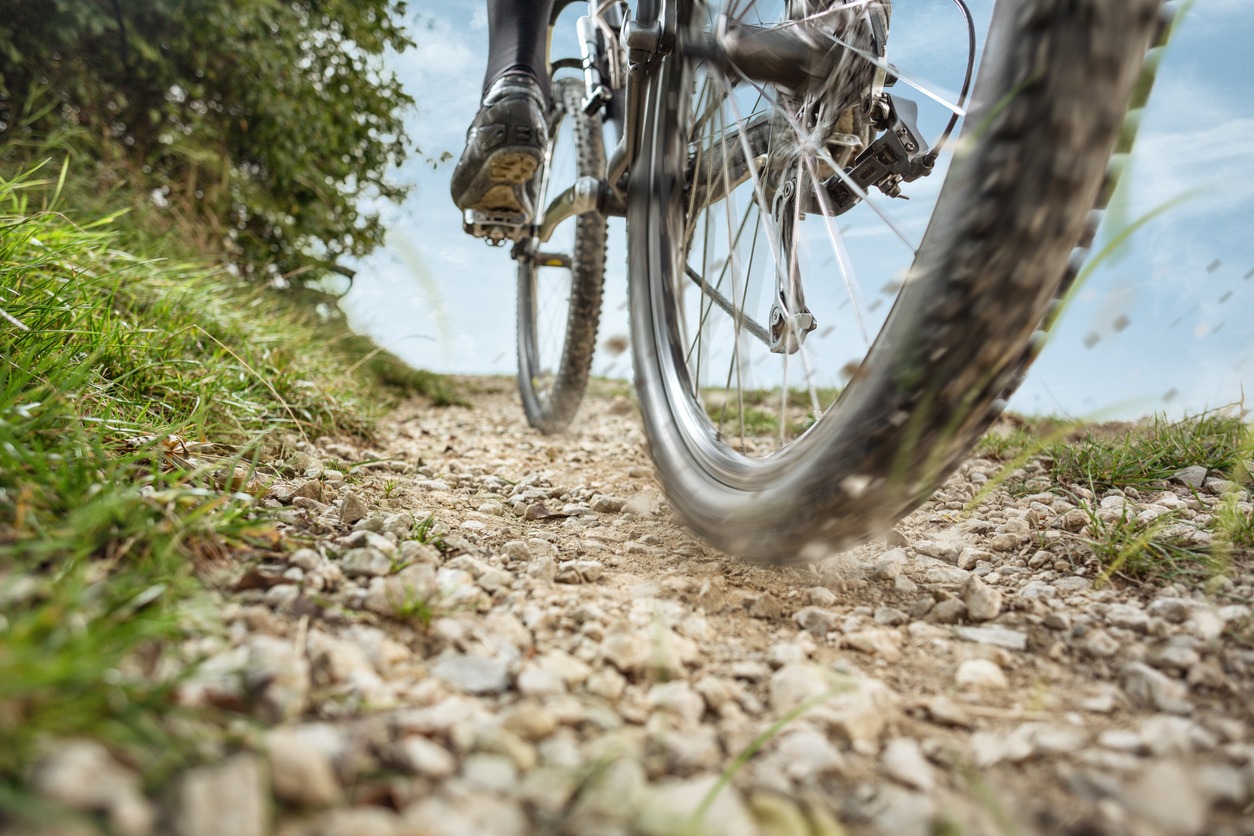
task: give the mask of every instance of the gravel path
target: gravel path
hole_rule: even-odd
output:
[[[1199,589],[1096,584],[1096,567],[1081,544],[1088,515],[1053,492],[1040,464],[1025,467],[1016,498],[996,490],[969,516],[961,508],[1001,465],[971,459],[931,502],[881,541],[802,569],[772,570],[739,564],[704,546],[671,519],[653,477],[634,410],[621,391],[591,398],[570,435],[545,439],[526,428],[509,380],[475,380],[474,409],[408,406],[384,427],[378,450],[328,439],[288,457],[266,503],[279,507],[287,553],[240,559],[214,573],[229,631],[196,639],[186,651],[209,659],[179,691],[186,706],[226,708],[241,715],[236,752],[180,776],[160,805],[144,797],[133,775],[92,743],[68,741],[50,749],[34,776],[40,792],[65,804],[105,809],[116,833],[338,836],[352,834],[896,834],[971,833],[1254,834],[1252,709],[1254,569],[1239,566]],[[1217,484],[1090,498],[1100,515],[1180,513],[1205,541]],[[372,462],[346,474],[324,467],[327,461]]]

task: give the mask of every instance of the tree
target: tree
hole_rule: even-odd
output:
[[[383,53],[411,46],[401,23],[406,0],[0,0],[6,11],[0,18],[0,144],[46,133],[58,124],[71,123],[87,131],[100,158],[125,163],[144,188],[159,188],[217,228],[248,265],[270,265],[285,273],[334,264],[341,255],[363,255],[383,239],[377,215],[358,208],[371,197],[399,198],[403,191],[386,181],[386,173],[407,155],[400,113],[413,102],[382,64]]]

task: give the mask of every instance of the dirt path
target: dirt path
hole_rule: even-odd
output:
[[[969,516],[960,509],[999,466],[974,459],[925,507],[881,541],[803,569],[775,570],[742,565],[706,548],[669,517],[625,390],[592,397],[570,435],[546,439],[526,428],[509,380],[477,381],[473,409],[408,406],[386,425],[378,450],[330,440],[291,456],[269,502],[282,508],[284,537],[303,548],[223,573],[229,634],[200,641],[211,660],[181,692],[185,703],[245,710],[262,723],[253,750],[186,774],[165,820],[175,833],[220,834],[225,810],[237,811],[230,834],[490,834],[1254,833],[1250,603],[1254,578],[1248,567],[1212,581],[1212,596],[1184,588],[1143,589],[1095,584],[1096,568],[1080,544],[1087,515],[1055,493],[1039,464],[1017,475],[1018,497],[995,491]],[[1092,499],[1100,514],[1180,512],[1204,539],[1215,493],[1175,488]],[[378,460],[346,473],[325,465]]]

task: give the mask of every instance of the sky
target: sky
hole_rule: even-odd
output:
[[[1247,44],[1254,33],[1254,4],[1246,0],[1197,0],[1162,59],[1157,80],[1117,202],[1120,210],[1103,225],[1095,251],[1113,236],[1117,226],[1156,212],[1111,256],[1096,264],[1010,406],[1020,413],[1107,420],[1163,413],[1173,417],[1239,402],[1254,386],[1254,100],[1247,91],[1254,66]],[[389,230],[386,245],[353,265],[359,274],[341,303],[353,326],[415,366],[440,372],[513,374],[515,367],[515,272],[506,249],[495,249],[462,233],[460,216],[449,198],[448,182],[478,101],[486,53],[486,19],[482,0],[448,0],[432,12],[429,3],[410,10],[413,48],[386,60],[418,104],[406,117],[407,130],[417,149],[394,175],[412,189],[403,204],[375,204]],[[927,68],[964,48],[961,24],[950,0],[916,0],[921,16],[912,29],[899,9],[890,40],[890,59]],[[624,231],[621,219],[611,219],[601,343],[627,335]],[[629,355],[598,348],[593,373],[630,378]],[[971,2],[977,20],[987,21],[990,0]],[[867,280],[869,294],[880,282]]]

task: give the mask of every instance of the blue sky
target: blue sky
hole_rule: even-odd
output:
[[[1254,103],[1247,84],[1254,73],[1248,45],[1254,30],[1254,4],[1246,0],[1198,0],[1164,57],[1121,196],[1121,216],[1131,221],[1167,204],[1169,208],[1137,231],[1119,253],[1096,267],[1010,406],[1021,412],[1096,418],[1133,417],[1159,411],[1174,415],[1232,403],[1254,388]],[[396,174],[414,188],[403,205],[379,205],[390,233],[386,246],[357,264],[358,276],[343,305],[353,324],[416,366],[444,372],[511,374],[514,370],[514,269],[504,250],[494,250],[462,233],[458,214],[447,195],[452,163],[432,164],[429,159],[460,152],[465,129],[476,110],[486,51],[486,27],[482,0],[451,0],[434,11],[413,9],[415,49],[389,57],[389,64],[419,103],[406,122],[419,151]],[[602,339],[627,333],[624,237],[621,221],[611,223]],[[907,31],[889,44],[925,63],[950,48],[951,37],[922,42]],[[593,372],[624,377],[631,375],[626,356],[598,351]],[[940,27],[956,25],[949,0],[918,0]],[[972,3],[978,17],[987,16],[988,0]],[[1107,222],[1097,245],[1108,238],[1115,224]],[[865,280],[871,293],[880,282]]]

